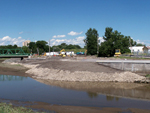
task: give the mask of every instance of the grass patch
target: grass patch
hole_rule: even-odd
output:
[[[19,64],[12,64],[15,66],[22,66]]]
[[[150,78],[150,74],[148,74],[144,77],[146,77]]]
[[[30,109],[29,109],[22,107],[15,107],[10,104],[2,103],[0,103],[0,113],[36,113]]]
[[[65,51],[74,51],[74,53],[81,52],[85,52],[87,50],[85,49],[65,49]]]
[[[150,58],[142,58],[132,57],[120,56],[117,58],[124,59],[130,59],[141,60],[139,59],[144,60],[145,59],[146,60],[150,60]],[[118,57],[113,57],[116,58]]]

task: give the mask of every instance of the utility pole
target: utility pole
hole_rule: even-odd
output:
[[[50,39],[49,41],[49,58],[50,56]]]
[[[131,49],[131,53],[132,53],[132,49],[131,38],[129,38],[129,44]]]
[[[98,56],[99,49],[99,45],[100,39],[99,41],[97,37],[97,58]]]

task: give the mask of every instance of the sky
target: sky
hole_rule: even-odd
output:
[[[122,34],[126,36],[131,36],[136,42],[146,44],[148,47],[150,44],[150,0],[0,0],[0,45],[7,45],[11,44],[12,45],[17,44],[18,46],[22,46],[22,42],[26,40],[36,41],[40,40],[44,40],[48,42],[50,41],[50,46],[57,45],[62,43],[73,44],[77,44],[84,48],[84,44],[85,45],[83,41],[86,37],[85,33],[86,33],[89,28],[95,28],[98,32],[100,41],[103,42],[103,38],[105,31],[105,27],[111,27],[115,30],[119,31]]]

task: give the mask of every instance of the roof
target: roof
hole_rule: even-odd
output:
[[[147,46],[148,49],[150,49],[150,46]]]
[[[129,47],[129,49],[143,49],[145,47],[143,46],[131,46],[133,47]]]

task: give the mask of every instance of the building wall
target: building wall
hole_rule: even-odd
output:
[[[148,48],[144,46],[132,46],[134,47],[130,47],[128,48],[132,51],[130,52],[133,52],[146,53],[148,52]]]
[[[28,46],[28,44],[32,41],[28,40],[25,40],[27,41],[23,42],[23,46]]]

